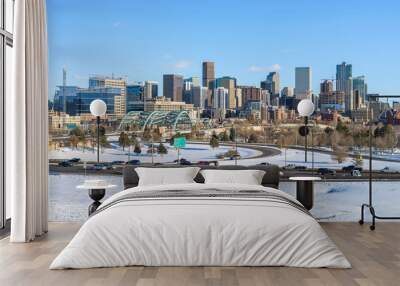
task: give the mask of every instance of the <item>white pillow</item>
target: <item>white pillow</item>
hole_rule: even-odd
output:
[[[240,184],[257,185],[261,185],[264,174],[265,176],[265,171],[259,170],[203,170],[199,173],[201,173],[205,180],[205,184],[212,183],[221,183]]]
[[[138,167],[134,169],[138,175],[139,179],[138,186],[159,185],[173,184],[177,184],[194,183],[194,179],[201,168],[195,167],[171,168],[150,168]]]

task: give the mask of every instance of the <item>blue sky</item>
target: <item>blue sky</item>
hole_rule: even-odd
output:
[[[281,77],[281,86],[294,86],[294,67],[299,66],[311,66],[313,70],[313,89],[318,92],[321,79],[333,78],[336,64],[345,61],[353,64],[353,76],[366,75],[369,91],[390,94],[400,94],[400,5],[400,1],[344,0],[329,1],[301,0],[262,1],[218,0],[185,1],[180,0],[48,0],[49,74],[50,98],[54,92],[55,86],[62,83],[62,68],[66,67],[68,71],[68,84],[86,87],[89,74],[127,76],[128,81],[156,80],[162,83],[162,73],[177,73],[186,76],[201,76],[201,61],[206,60],[216,61],[216,76],[234,75],[240,84],[258,85],[270,70],[279,70]]]

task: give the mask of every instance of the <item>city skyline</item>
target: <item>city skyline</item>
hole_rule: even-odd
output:
[[[90,74],[99,74],[127,76],[129,80],[154,80],[162,83],[162,74],[178,73],[187,77],[194,76],[201,77],[201,61],[208,60],[216,62],[215,77],[232,76],[239,78],[239,84],[257,86],[270,71],[280,70],[281,86],[294,86],[294,67],[299,66],[311,66],[313,70],[313,91],[317,91],[322,79],[335,77],[335,64],[345,61],[354,64],[353,75],[365,75],[371,92],[398,93],[396,72],[400,62],[396,56],[399,40],[394,36],[399,22],[392,6],[372,2],[352,3],[338,1],[330,5],[316,5],[312,1],[269,3],[255,1],[250,4],[223,1],[213,2],[213,10],[205,9],[211,2],[194,3],[189,7],[182,1],[170,1],[166,3],[154,1],[139,2],[135,1],[102,1],[88,1],[48,1],[49,34],[49,84],[51,95],[63,79],[59,71],[65,66],[69,75],[68,84],[84,85]],[[373,16],[377,21],[365,23],[361,20]],[[350,18],[351,11],[358,12]],[[357,23],[363,23],[361,30]],[[208,17],[204,18],[204,13],[208,13]],[[228,17],[229,11],[233,17]]]

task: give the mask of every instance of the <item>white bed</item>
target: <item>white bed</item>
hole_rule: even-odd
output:
[[[350,264],[313,217],[292,204],[283,202],[279,197],[294,203],[300,204],[290,196],[276,189],[252,185],[226,184],[204,184],[192,183],[157,186],[144,186],[128,189],[109,198],[100,206],[99,211],[86,222],[68,245],[51,264],[50,269],[108,267],[135,265],[156,266],[279,266],[349,268]],[[250,196],[203,196],[199,197],[187,195],[166,197],[134,197],[140,194],[174,191],[180,192],[198,192],[202,194],[220,192],[234,193],[239,191]],[[251,193],[260,191],[268,193],[272,199],[253,197]],[[134,199],[122,199],[133,195]]]

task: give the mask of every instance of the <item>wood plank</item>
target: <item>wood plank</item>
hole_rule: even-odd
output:
[[[353,269],[317,269],[278,267],[130,267],[51,271],[47,268],[51,262],[78,230],[80,225],[76,223],[50,223],[50,230],[48,234],[30,244],[10,244],[7,239],[0,240],[0,286],[27,285],[31,286],[62,285],[70,286],[75,285],[118,285],[155,286],[178,286],[185,285],[204,286],[227,285],[231,286],[302,285],[306,286],[335,285],[387,286],[394,285],[399,285],[398,273],[400,273],[400,223],[394,222],[380,222],[375,232],[369,230],[368,225],[360,226],[355,223],[320,223],[331,238],[345,254],[352,264]]]

